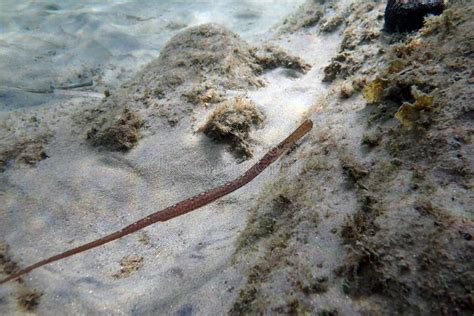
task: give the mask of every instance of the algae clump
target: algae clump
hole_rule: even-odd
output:
[[[386,81],[380,78],[376,78],[375,80],[369,83],[363,88],[362,92],[364,97],[369,104],[371,104],[379,102],[383,99],[383,92],[386,86]]]
[[[424,110],[428,110],[432,107],[433,101],[433,96],[425,94],[420,91],[414,86],[412,86],[411,91],[412,94],[415,99],[415,103],[410,103],[406,102],[402,104],[398,111],[396,112],[395,116],[404,127],[408,128],[412,128],[414,123],[417,121],[420,116],[420,112]]]
[[[249,139],[249,133],[252,126],[258,127],[262,124],[264,119],[263,115],[249,99],[239,97],[223,102],[211,113],[204,125],[199,128],[198,131],[217,141],[228,143],[231,145],[231,150],[235,152],[241,158],[246,159],[253,156],[253,152],[248,141]]]

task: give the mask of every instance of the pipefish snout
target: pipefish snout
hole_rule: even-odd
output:
[[[312,128],[313,124],[311,120],[305,120],[296,130],[280,143],[263,156],[259,161],[250,168],[241,176],[224,184],[186,199],[176,204],[151,214],[127,226],[120,230],[93,241],[74,248],[35,263],[10,275],[6,278],[0,281],[0,285],[13,280],[33,270],[45,265],[68,257],[105,244],[138,231],[157,222],[163,222],[187,213],[210,203],[236,190],[250,182],[281,156],[285,152],[296,142],[309,132]]]

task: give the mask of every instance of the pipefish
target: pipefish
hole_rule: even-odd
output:
[[[224,184],[186,199],[178,203],[151,214],[127,226],[120,230],[93,241],[71,249],[33,264],[10,275],[6,278],[0,281],[0,285],[13,280],[42,266],[68,257],[105,244],[138,231],[157,222],[163,222],[190,212],[208,204],[236,190],[250,182],[275,161],[297,141],[305,135],[312,129],[313,125],[312,120],[305,120],[298,128],[279,144],[267,153],[256,163],[242,175],[235,179]]]

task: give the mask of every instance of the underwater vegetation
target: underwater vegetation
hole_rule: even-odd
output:
[[[233,151],[240,157],[245,159],[253,156],[253,152],[249,143],[249,133],[252,127],[257,127],[261,126],[264,120],[264,116],[257,108],[251,100],[239,97],[222,102],[217,106],[207,119],[203,126],[198,129],[209,137],[217,141],[229,143]]]

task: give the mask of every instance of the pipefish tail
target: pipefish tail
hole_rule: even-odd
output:
[[[168,220],[190,212],[214,201],[236,190],[250,182],[281,156],[285,152],[297,141],[305,135],[312,129],[313,125],[312,120],[305,120],[294,132],[267,153],[255,164],[242,175],[235,179],[224,184],[207,191],[186,199],[176,204],[151,214],[127,226],[120,230],[88,243],[82,245],[33,264],[10,275],[6,278],[0,281],[0,285],[15,279],[45,265],[71,256],[105,244],[140,230],[157,222],[163,222]]]

